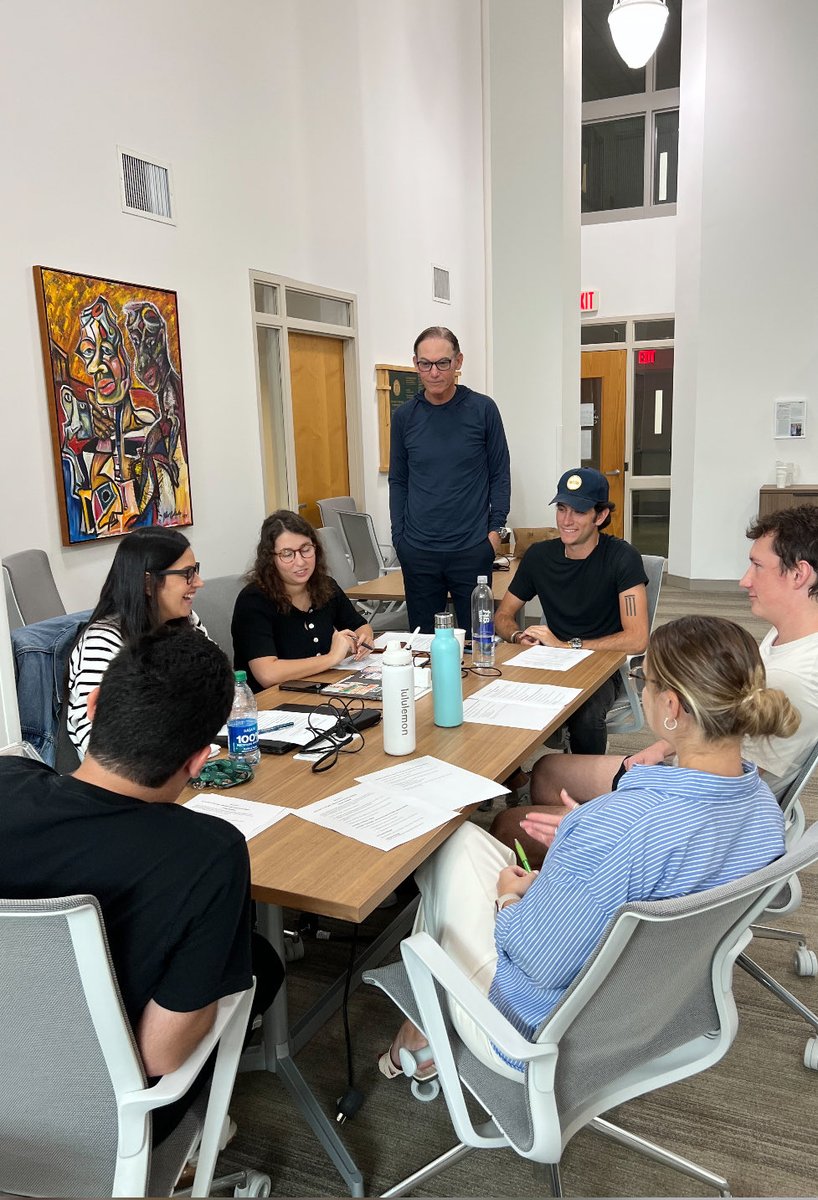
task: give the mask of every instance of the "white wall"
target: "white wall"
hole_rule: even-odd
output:
[[[338,0],[238,0],[229,8],[214,0],[144,0],[137,6],[90,0],[32,0],[5,13],[3,65],[0,74],[3,245],[0,254],[0,316],[6,347],[3,408],[6,455],[0,478],[0,551],[5,554],[33,545],[46,549],[67,608],[93,603],[116,543],[61,547],[43,368],[31,266],[39,264],[176,289],[178,296],[195,525],[189,534],[206,575],[245,569],[263,513],[248,275],[251,267],[358,294],[367,500],[385,534],[385,483],[378,476],[374,363],[409,362],[415,333],[440,320],[456,329],[467,353],[465,382],[484,386],[482,151],[479,6],[467,0]],[[120,213],[116,144],[172,163],[179,219],[176,229]],[[431,262],[451,268],[453,303],[445,307],[431,301]]]
[[[592,319],[607,320],[675,312],[676,217],[669,215],[654,218],[603,223],[583,226],[581,237],[581,290],[597,289],[600,296],[599,308]]]
[[[484,7],[487,29],[486,62],[490,112],[489,181],[490,205],[492,392],[503,414],[511,455],[512,478],[511,525],[541,525],[550,521],[548,504],[561,471],[577,462],[579,445],[580,128],[581,9],[579,0],[513,0],[488,0]]]
[[[814,49],[818,41],[818,7],[813,0],[790,0],[785,7],[758,0],[685,0],[683,34],[682,133],[680,173],[690,165],[688,190],[680,192],[678,208],[677,327],[674,452],[670,564],[672,573],[699,579],[736,578],[747,563],[743,529],[757,509],[758,487],[773,480],[775,458],[794,461],[804,482],[818,483],[815,451],[818,440],[818,304],[818,238],[815,231],[815,197],[818,186],[818,130],[815,119],[818,84],[814,68]],[[802,442],[776,442],[772,435],[773,399],[788,396],[808,397],[809,436]],[[686,73],[685,63],[696,47],[703,59]],[[686,107],[687,81],[692,90]]]

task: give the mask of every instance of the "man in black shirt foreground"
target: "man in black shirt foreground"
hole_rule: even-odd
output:
[[[592,468],[577,468],[563,474],[552,502],[557,506],[556,520],[560,538],[534,544],[525,554],[495,617],[496,631],[506,640],[528,645],[617,650],[630,655],[644,652],[649,634],[645,573],[641,556],[627,541],[600,532],[610,523],[611,506],[606,477]],[[620,680],[618,673],[599,688],[567,721],[572,754],[604,754],[607,746],[606,716],[616,697]],[[543,624],[518,630],[515,618],[520,609],[537,595],[543,610]]]
[[[219,998],[250,987],[254,970],[259,980],[254,1013],[269,1005],[283,978],[283,967],[270,945],[256,937],[251,954],[249,859],[244,837],[228,823],[173,803],[190,778],[196,776],[209,755],[209,744],[230,713],[234,689],[231,667],[221,650],[195,630],[163,628],[120,650],[87,704],[93,724],[87,756],[73,775],[60,776],[42,763],[15,757],[0,757],[0,895],[7,898],[47,898],[86,893],[94,895],[101,905],[116,975],[147,1075],[154,1078],[179,1068],[213,1024]],[[154,1141],[166,1135],[181,1113],[163,1109],[154,1121]]]

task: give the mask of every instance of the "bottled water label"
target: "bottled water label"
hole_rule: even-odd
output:
[[[258,726],[256,717],[249,716],[229,719],[227,724],[228,734],[228,752],[230,756],[238,758],[247,755],[255,755],[258,749]]]

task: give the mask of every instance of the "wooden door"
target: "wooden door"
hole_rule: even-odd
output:
[[[344,343],[342,339],[290,331],[288,339],[299,513],[316,527],[321,523],[316,501],[322,498],[349,494],[349,478],[344,360]]]
[[[607,531],[619,537],[623,536],[624,522],[625,424],[626,396],[627,350],[583,351],[581,357],[581,466],[594,467],[608,478],[610,500],[617,505]]]

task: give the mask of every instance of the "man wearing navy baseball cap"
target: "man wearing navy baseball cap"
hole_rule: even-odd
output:
[[[528,645],[617,650],[626,654],[644,653],[649,635],[645,573],[640,553],[625,540],[601,532],[608,526],[612,509],[606,477],[595,469],[577,467],[562,474],[554,499],[559,538],[534,544],[525,554],[495,617],[496,631],[508,641]],[[602,685],[567,721],[572,754],[604,754],[607,746],[606,716],[618,693],[621,681],[618,673]],[[536,596],[542,605],[544,623],[519,630],[515,619],[519,610]]]

